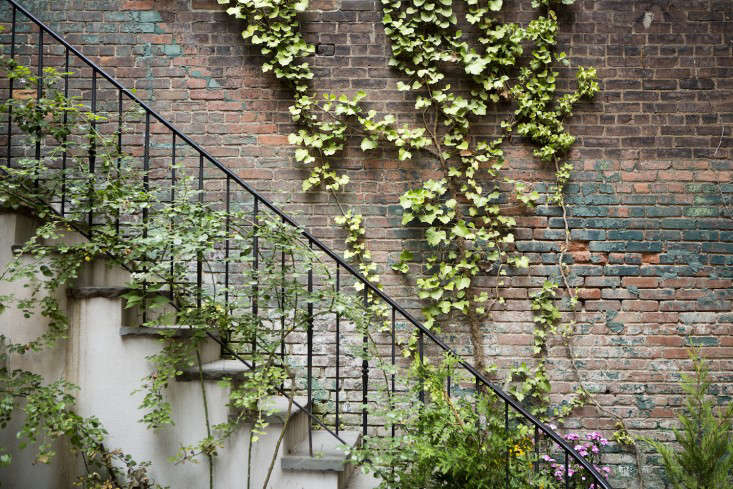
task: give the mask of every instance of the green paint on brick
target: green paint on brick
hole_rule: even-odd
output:
[[[207,87],[208,88],[212,89],[221,88],[221,86],[215,79],[211,78],[208,80]]]
[[[639,410],[643,412],[647,413],[652,410],[655,406],[654,401],[650,398],[643,395],[635,395],[635,403]]]
[[[141,22],[146,22],[151,23],[160,22],[163,20],[159,12],[152,10],[147,11],[140,11],[135,13],[138,21]]]
[[[167,45],[163,46],[163,50],[164,54],[168,56],[175,57],[179,56],[183,54],[182,49],[179,45],[175,44],[169,44],[171,45]]]
[[[716,337],[688,337],[685,342],[690,346],[719,346],[719,339]]]
[[[719,214],[719,209],[712,207],[689,207],[684,210],[684,215],[692,217],[717,217]]]

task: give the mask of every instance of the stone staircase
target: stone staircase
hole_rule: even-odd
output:
[[[175,455],[179,444],[189,444],[206,436],[200,380],[202,376],[212,425],[224,421],[231,413],[227,409],[228,390],[217,382],[225,377],[235,377],[248,369],[241,361],[221,357],[220,343],[209,339],[201,348],[202,370],[194,366],[184,369],[168,389],[176,426],[153,433],[138,421],[142,413],[137,408],[141,398],[140,394],[129,395],[152,370],[146,357],[160,350],[160,339],[163,333],[177,341],[186,341],[192,330],[184,324],[145,328],[134,322],[138,314],[125,308],[123,296],[129,273],[98,258],[87,264],[73,287],[58,294],[65,297],[70,320],[69,338],[53,351],[12,357],[10,368],[27,368],[52,379],[63,377],[80,386],[77,402],[79,415],[96,415],[110,433],[108,446],[132,454],[136,460],[150,460],[153,464],[152,472],[159,483],[180,489],[196,489],[208,486],[206,462],[201,456],[199,464],[172,465],[166,458]],[[280,489],[367,489],[377,482],[354,470],[346,451],[360,442],[360,431],[343,431],[339,434],[347,446],[326,432],[312,431],[312,453],[308,438],[310,421],[308,413],[293,404],[288,422],[289,398],[275,396],[263,401],[268,426],[253,445],[252,454],[248,453],[250,423],[245,423],[229,440],[215,460],[215,487],[246,487],[248,461],[251,457],[250,487],[261,488],[272,462],[273,466],[268,487]],[[62,457],[56,463],[57,473],[48,473],[41,483],[36,467],[30,466],[30,458],[21,458],[2,474],[4,487],[70,488],[74,473],[67,464],[78,467],[79,462]],[[36,224],[32,218],[18,213],[0,212],[0,269],[4,269],[14,254],[33,233]],[[44,323],[36,319],[10,318],[7,311],[0,323],[0,332],[14,341],[28,340],[43,331]],[[14,446],[12,426],[0,432],[0,444]],[[21,293],[22,285],[0,282],[0,295],[12,292]],[[85,238],[72,231],[61,238],[65,243]],[[295,397],[296,403],[306,409],[311,408],[306,397]],[[283,428],[285,432],[273,464],[272,457]]]

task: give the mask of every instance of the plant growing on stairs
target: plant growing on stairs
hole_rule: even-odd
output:
[[[0,168],[0,206],[32,215],[39,223],[32,236],[16,252],[16,258],[1,274],[0,281],[26,281],[28,293],[22,297],[2,296],[0,310],[16,307],[28,317],[39,315],[48,320],[48,330],[38,338],[24,344],[6,343],[7,354],[18,355],[49,348],[68,335],[69,321],[56,298],[57,290],[74,286],[83,266],[97,259],[131,271],[125,307],[139,312],[140,325],[151,328],[181,324],[190,332],[182,342],[171,329],[161,332],[162,350],[149,358],[154,371],[142,380],[142,420],[151,430],[173,423],[171,408],[165,390],[184,369],[197,368],[206,416],[207,437],[194,445],[181,447],[177,462],[191,461],[204,454],[209,460],[209,484],[213,487],[215,458],[222,444],[245,421],[252,422],[254,434],[267,425],[267,409],[261,401],[279,392],[294,392],[299,365],[284,360],[282,354],[294,335],[303,334],[309,324],[337,311],[356,324],[365,325],[367,313],[356,299],[335,292],[331,271],[301,237],[299,230],[263,213],[255,220],[247,209],[222,209],[203,199],[203,189],[195,187],[190,169],[183,164],[165,167],[177,177],[168,185],[141,164],[140,159],[121,152],[117,139],[144,117],[138,111],[126,112],[118,133],[104,133],[105,115],[92,112],[75,98],[65,96],[59,88],[66,74],[47,67],[40,78],[11,59],[1,58],[3,72],[16,82],[16,88],[42,88],[42,98],[15,98],[3,101],[0,110],[12,114],[13,120],[28,139],[29,147],[44,143],[43,156],[18,158]],[[24,434],[32,442],[41,442],[39,460],[46,463],[54,454],[45,437],[71,436],[72,444],[87,459],[86,487],[104,487],[108,480],[119,487],[154,487],[145,480],[145,465],[138,465],[127,456],[102,447],[105,432],[95,418],[81,418],[73,413],[73,386],[65,382],[44,387],[37,375],[0,369],[1,419],[5,424],[17,409],[17,399],[27,399]],[[214,426],[210,423],[199,351],[204,340],[214,337],[225,338],[229,344],[248,345],[243,351],[227,350],[253,367],[223,381],[230,387],[229,406],[234,414],[225,422]],[[324,278],[322,285],[311,289],[305,285],[309,272]],[[237,283],[225,284],[222,266],[237,276]],[[65,240],[73,233],[82,233],[87,239]],[[10,463],[9,454],[3,453],[2,463]],[[94,155],[95,168],[89,164],[90,153]],[[28,396],[31,385],[39,394]],[[108,468],[104,477],[96,467]]]

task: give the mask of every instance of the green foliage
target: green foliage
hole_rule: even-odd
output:
[[[87,474],[77,479],[77,485],[89,489],[100,489],[114,487],[120,489],[161,489],[147,476],[148,462],[138,464],[128,455],[118,450],[107,450],[103,444],[107,432],[96,417],[82,417],[74,412],[75,400],[74,391],[78,388],[62,379],[46,385],[41,377],[30,372],[2,367],[0,371],[0,429],[5,429],[19,405],[23,415],[22,425],[17,434],[20,449],[36,444],[35,463],[48,464],[56,454],[56,446],[61,443],[70,448],[71,452],[80,454],[84,458]],[[4,450],[10,447],[2,447],[0,451],[0,467],[12,464],[12,456]],[[4,350],[0,355],[0,365],[6,364],[9,354]]]
[[[677,415],[682,428],[673,430],[679,450],[661,442],[648,439],[642,439],[648,443],[661,455],[664,468],[672,488],[677,489],[733,489],[733,402],[717,410],[711,396],[711,381],[708,364],[698,351],[691,350],[690,355],[694,369],[694,375],[683,375],[681,386],[686,395],[682,412]]]
[[[412,387],[405,392],[390,395],[382,404],[390,407],[377,410],[386,422],[385,429],[395,428],[399,436],[391,437],[367,436],[362,447],[351,454],[363,467],[381,480],[380,489],[487,488],[508,487],[514,489],[533,487],[552,488],[554,483],[550,474],[534,472],[533,430],[510,417],[509,429],[505,431],[504,404],[493,394],[484,392],[472,393],[460,390],[461,377],[456,375],[456,358],[446,357],[439,366],[421,365],[417,359],[413,364],[410,379]],[[449,395],[445,387],[450,378],[454,384],[453,395]],[[423,392],[426,400],[424,404],[417,399]],[[509,486],[504,485],[509,473]]]

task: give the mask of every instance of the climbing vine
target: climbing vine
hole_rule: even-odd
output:
[[[311,174],[303,183],[304,190],[322,187],[335,195],[348,184],[348,176],[338,174],[332,157],[343,151],[350,136],[361,137],[360,149],[365,152],[377,149],[395,150],[398,160],[419,159],[424,165],[437,166],[443,178],[427,180],[405,192],[400,199],[403,226],[421,226],[427,248],[420,256],[425,274],[417,279],[418,295],[427,304],[423,309],[426,326],[436,329],[447,322],[462,318],[470,324],[475,366],[486,371],[483,332],[496,305],[504,302],[501,292],[509,272],[529,267],[529,258],[513,250],[515,219],[503,213],[501,183],[512,184],[517,200],[531,208],[543,199],[531,184],[502,177],[505,160],[502,147],[514,133],[527,138],[535,147],[534,156],[555,170],[556,181],[545,203],[559,205],[573,166],[565,158],[575,139],[562,125],[581,98],[592,98],[598,90],[595,68],[578,67],[576,91],[558,95],[556,63],[568,64],[565,53],[556,51],[558,27],[555,5],[574,2],[533,1],[540,14],[525,26],[497,20],[504,1],[492,0],[485,4],[470,0],[460,21],[453,0],[382,0],[382,22],[393,53],[388,64],[402,76],[396,87],[412,95],[419,125],[397,125],[395,115],[380,116],[362,107],[363,91],[351,96],[325,93],[321,102],[309,83],[314,77],[306,58],[315,51],[302,37],[297,14],[307,7],[306,2],[219,0],[231,15],[245,23],[243,37],[258,46],[267,60],[262,67],[291,87],[294,99],[289,112],[299,128],[288,140],[297,146],[295,159],[311,167]],[[358,263],[363,273],[372,280],[378,277],[364,240],[363,217],[350,208],[335,220],[347,230],[346,254]],[[499,123],[502,133],[489,139],[476,134],[472,125],[491,110],[510,108],[510,117]],[[404,249],[393,269],[405,273],[416,256]],[[448,73],[456,66],[471,85],[462,91]],[[459,27],[469,25],[478,31],[475,47]],[[496,285],[491,291],[478,284],[486,275],[495,277]],[[542,385],[546,383],[542,362],[536,371]]]

